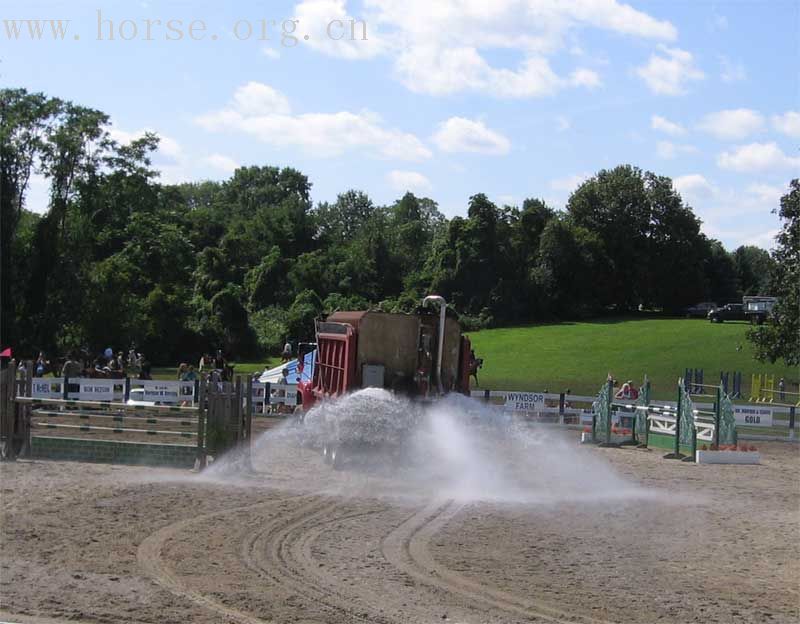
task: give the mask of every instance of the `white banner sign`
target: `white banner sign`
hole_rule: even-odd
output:
[[[34,378],[32,382],[32,389],[31,396],[37,398],[59,399],[63,398],[63,378],[54,378],[50,379],[38,378]]]
[[[734,414],[737,425],[750,426],[771,427],[773,424],[773,409],[765,407],[756,407],[734,406]]]
[[[144,388],[144,395],[141,400],[166,404],[176,404],[184,402],[193,403],[194,399],[194,394],[195,382],[191,381],[153,381],[131,380],[131,388]]]
[[[96,379],[82,379],[76,380],[79,384],[79,390],[77,398],[80,400],[95,401],[120,401],[124,396],[124,392],[125,384],[124,380]],[[69,397],[73,399],[74,393],[70,393]]]
[[[505,408],[517,411],[535,411],[545,407],[545,394],[541,393],[517,392],[510,392],[506,395]]]

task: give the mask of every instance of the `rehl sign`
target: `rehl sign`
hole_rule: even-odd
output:
[[[517,411],[533,411],[544,407],[545,394],[539,393],[511,392],[506,395],[505,408]]]

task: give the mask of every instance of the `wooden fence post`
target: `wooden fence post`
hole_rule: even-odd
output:
[[[13,446],[13,427],[15,407],[14,399],[16,394],[16,363],[13,359],[8,362],[7,368],[0,370],[0,460],[9,461],[13,461],[15,458]]]
[[[197,433],[197,460],[198,470],[203,470],[206,466],[205,433],[206,427],[206,391],[207,381],[206,376],[202,375],[198,387],[196,399],[197,399],[198,428]]]
[[[19,432],[22,442],[20,449],[20,455],[24,457],[30,457],[31,451],[31,420],[33,408],[31,404],[26,404],[18,411],[19,423]],[[32,397],[32,389],[34,366],[33,360],[29,360],[26,365],[25,388],[25,396]]]

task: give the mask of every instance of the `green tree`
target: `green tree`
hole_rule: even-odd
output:
[[[701,269],[705,241],[700,232],[700,222],[674,189],[670,179],[626,165],[602,171],[579,187],[570,198],[567,207],[570,216],[576,225],[596,234],[602,242],[612,268],[608,286],[614,294],[617,306],[622,309],[634,309],[640,304],[668,309],[676,309],[695,301],[703,295],[703,275]]]
[[[769,295],[770,281],[774,266],[774,262],[767,251],[755,246],[740,246],[733,253],[733,259],[739,284],[739,288],[743,295]]]
[[[771,285],[771,291],[778,299],[773,309],[771,316],[765,324],[750,331],[747,337],[754,343],[757,359],[773,362],[782,359],[789,366],[800,366],[800,180],[795,179],[790,182],[789,192],[781,198],[778,214],[782,222],[782,228],[776,239],[777,244],[772,255],[775,264]]]
[[[720,305],[736,301],[741,299],[736,272],[736,267],[732,255],[726,251],[720,241],[709,240],[703,267],[706,283],[705,289],[706,293],[706,298]]]
[[[26,256],[14,254],[21,251],[20,245],[15,245],[15,237],[25,204],[25,194],[38,157],[43,148],[44,137],[48,135],[61,102],[40,93],[31,94],[24,89],[1,89],[0,95],[0,345],[19,344],[24,334],[19,329],[17,321],[24,317],[24,313],[18,295],[13,295],[24,282],[20,280],[19,269],[29,264],[23,260]]]

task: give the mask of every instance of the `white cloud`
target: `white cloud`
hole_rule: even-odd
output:
[[[410,191],[416,193],[427,192],[432,189],[432,185],[429,179],[423,175],[414,171],[394,170],[387,173],[387,180],[390,186],[395,190],[401,192]]]
[[[556,129],[560,132],[566,131],[571,128],[571,122],[569,118],[563,115],[557,115],[555,120],[556,122]]]
[[[653,129],[661,131],[674,136],[678,136],[686,134],[685,128],[679,124],[671,121],[659,115],[653,115],[651,118],[651,126]]]
[[[673,186],[681,195],[686,200],[690,202],[700,199],[715,195],[717,190],[702,174],[688,174],[688,175],[680,176],[673,179]]]
[[[440,124],[432,139],[439,149],[446,152],[469,152],[493,155],[503,155],[509,153],[511,144],[508,138],[501,134],[486,127],[482,121],[476,121],[460,117],[452,117]]]
[[[492,68],[474,47],[456,47],[445,50],[435,50],[428,46],[420,46],[401,54],[395,65],[397,75],[406,87],[412,91],[434,95],[444,95],[467,90],[484,92],[500,98],[520,98],[552,95],[566,86],[588,86],[563,80],[555,74],[546,58],[537,56],[526,59],[517,70]],[[582,81],[591,82],[590,78],[583,74]]]
[[[228,174],[233,173],[240,165],[233,159],[225,155],[214,153],[203,158],[204,163],[215,169]]]
[[[349,112],[291,114],[288,100],[281,94],[267,85],[251,82],[236,90],[232,102],[225,108],[196,117],[196,123],[207,130],[217,132],[233,130],[250,135],[264,143],[278,147],[297,147],[318,157],[334,157],[350,151],[368,152],[380,157],[404,160],[419,160],[431,157],[431,152],[415,135],[385,127],[380,116],[369,111]]]
[[[178,142],[173,138],[160,133],[153,129],[149,128],[145,128],[135,131],[127,131],[111,125],[108,129],[109,135],[113,140],[121,144],[128,144],[135,140],[142,138],[146,132],[157,134],[159,139],[159,145],[156,153],[170,160],[175,161],[180,160],[184,155],[182,148]]]
[[[780,199],[787,191],[786,187],[777,185],[776,186],[759,183],[752,183],[746,188],[746,192],[755,197],[760,202],[767,205],[771,205],[775,207],[779,205]]]
[[[577,86],[581,86],[589,88],[599,87],[601,84],[600,76],[592,70],[584,68],[579,68],[570,74],[570,84]]]
[[[567,76],[559,76],[551,68],[547,56],[572,44],[570,33],[589,27],[630,36],[672,42],[678,35],[671,22],[657,19],[616,0],[586,0],[579,2],[500,0],[489,2],[469,0],[403,0],[366,0],[361,14],[356,17],[367,22],[367,41],[350,41],[348,24],[346,40],[332,41],[324,31],[333,18],[346,22],[350,19],[344,0],[307,0],[296,6],[295,12],[304,28],[310,26],[308,46],[330,55],[356,59],[383,54],[392,58],[395,75],[411,90],[436,95],[467,91],[480,91],[498,97],[533,97],[549,95],[568,87],[597,87],[601,83],[597,73],[588,68],[576,68]],[[518,52],[522,60],[514,67],[490,64],[485,52],[498,49]]]
[[[262,54],[267,57],[274,60],[280,58],[281,54],[278,50],[272,47],[262,47]]]
[[[636,69],[637,75],[644,80],[650,90],[654,93],[664,95],[680,95],[686,93],[686,85],[690,82],[704,79],[704,73],[694,65],[693,55],[689,52],[678,48],[670,48],[660,44],[659,53],[651,55],[647,64]]]
[[[519,201],[515,195],[509,194],[502,194],[497,196],[497,204],[505,206],[515,206],[519,204]]]
[[[788,111],[782,115],[773,115],[771,119],[774,128],[778,131],[793,138],[800,138],[800,112],[796,111]]]
[[[698,125],[699,129],[720,139],[727,140],[740,140],[761,130],[764,125],[764,120],[762,115],[756,111],[749,109],[730,109],[707,114]]]
[[[746,173],[751,172],[787,169],[800,169],[800,157],[792,157],[783,153],[775,142],[768,143],[753,143],[737,147],[732,151],[722,152],[717,159],[717,163],[720,168]]]
[[[381,53],[387,43],[376,32],[377,21],[348,14],[344,0],[308,0],[295,6],[295,19],[299,20],[297,36],[308,36],[308,39],[303,39],[303,45],[317,50],[329,55],[347,59],[358,59],[369,58]]]
[[[587,173],[579,173],[551,180],[550,183],[550,187],[555,191],[566,193],[571,193],[579,187],[584,182],[592,176]]]
[[[726,83],[733,83],[745,80],[747,76],[746,70],[743,64],[733,62],[722,54],[719,58],[721,69],[721,80]]]
[[[290,105],[288,99],[282,94],[273,88],[262,83],[251,81],[236,89],[233,98],[236,110],[243,115],[250,116],[277,114],[285,115],[290,113]]]
[[[678,144],[668,141],[658,141],[656,148],[656,152],[659,157],[665,159],[672,159],[684,153],[684,155],[697,153],[698,149],[692,145],[686,144]]]

